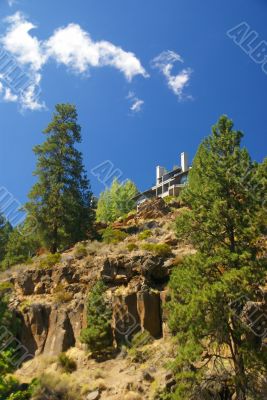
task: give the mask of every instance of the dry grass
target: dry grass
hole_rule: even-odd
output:
[[[65,303],[71,301],[73,297],[73,294],[69,292],[67,292],[65,286],[60,283],[59,283],[54,290],[54,300],[55,302],[60,304],[61,303]]]

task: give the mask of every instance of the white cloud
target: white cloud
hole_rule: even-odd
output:
[[[4,20],[9,24],[9,26],[5,35],[1,37],[1,42],[5,49],[11,53],[16,58],[19,63],[27,65],[34,71],[38,71],[46,61],[46,56],[42,50],[41,46],[41,42],[36,37],[31,35],[30,32],[37,27],[26,20],[23,14],[18,12]]]
[[[124,50],[107,41],[94,42],[86,31],[82,30],[80,26],[76,24],[69,24],[67,27],[56,30],[53,35],[45,44],[47,55],[54,58],[59,63],[63,63],[77,73],[82,73],[87,72],[90,67],[98,67],[111,66],[121,71],[130,82],[135,75],[149,76],[141,64],[141,63],[133,53],[124,51]]]
[[[152,60],[152,67],[160,70],[165,77],[167,81],[168,86],[177,97],[181,100],[185,98],[190,98],[190,96],[185,96],[184,91],[185,87],[188,86],[189,82],[192,72],[192,68],[185,68],[181,70],[178,74],[172,74],[174,64],[178,62],[183,63],[182,57],[178,54],[172,51],[167,50],[163,52],[158,56]]]
[[[3,99],[8,102],[16,102],[18,100],[18,96],[13,94],[9,88],[5,88],[5,91]]]
[[[2,98],[6,101],[18,102],[22,109],[39,110],[44,108],[44,104],[38,100],[39,86],[41,79],[41,75],[40,71],[46,60],[46,55],[42,52],[41,43],[36,37],[29,34],[36,26],[26,20],[23,14],[18,12],[4,20],[8,25],[6,33],[0,38],[0,42],[6,51],[2,62],[8,63],[9,68],[5,68],[5,72],[0,76],[1,84],[5,86],[5,94]]]
[[[131,105],[130,108],[131,112],[133,113],[137,113],[141,111],[144,104],[144,101],[136,96],[134,92],[130,91],[128,94],[127,99],[130,100]]]
[[[134,103],[132,105],[130,109],[132,110],[130,111],[136,112],[134,113],[139,112],[140,112],[142,107],[144,103],[144,101],[140,99],[136,99]]]
[[[63,64],[72,71],[78,74],[87,74],[92,67],[100,67],[111,66],[122,72],[128,81],[131,81],[135,76],[140,75],[144,77],[149,76],[139,60],[134,53],[125,51],[121,48],[107,41],[93,41],[88,32],[84,31],[78,24],[69,24],[68,26],[57,29],[48,40],[42,41],[32,34],[32,30],[36,28],[34,24],[28,21],[22,13],[18,12],[4,20],[8,25],[6,33],[0,37],[0,42],[9,55],[13,56],[20,69],[23,68],[24,74],[29,76],[30,82],[27,87],[23,92],[12,94],[17,96],[17,100],[24,109],[28,109],[35,110],[44,108],[44,104],[40,102],[35,94],[39,91],[39,86],[42,76],[41,74],[42,68],[50,59],[54,60],[58,63]],[[0,78],[2,85],[8,83]],[[142,104],[137,104],[136,109],[140,108]],[[9,84],[9,89],[12,88]]]

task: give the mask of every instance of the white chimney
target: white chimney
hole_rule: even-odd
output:
[[[165,168],[160,166],[157,166],[156,169],[156,185],[160,184],[159,183],[159,179],[163,176],[165,172]]]
[[[181,153],[181,167],[183,172],[187,171],[189,169],[188,158],[188,154],[186,152],[182,152],[184,153]]]

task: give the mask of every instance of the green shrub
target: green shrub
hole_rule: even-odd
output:
[[[5,247],[5,256],[1,264],[2,269],[7,269],[12,266],[17,264],[28,263],[32,256],[36,254],[38,247],[40,247],[40,243],[37,237],[33,234],[29,235],[26,228],[26,235],[21,234],[21,232],[24,232],[23,226],[20,226],[20,228],[17,227],[13,229],[9,236],[8,241]]]
[[[59,374],[55,372],[56,373],[50,374],[42,374],[36,383],[31,400],[64,400],[82,400],[82,397],[80,393],[80,387],[72,382],[68,376],[63,374]]]
[[[8,292],[12,290],[13,290],[14,286],[11,282],[7,281],[3,281],[5,282],[0,282],[0,292]]]
[[[137,210],[135,209],[131,211],[126,215],[126,217],[130,217],[136,215],[137,214]]]
[[[93,354],[94,355],[103,352],[108,348],[112,346],[113,341],[111,325],[112,310],[110,306],[106,301],[104,295],[105,295],[106,287],[102,281],[98,281],[92,289],[88,296],[87,305],[87,328],[83,329],[81,333],[81,341],[86,344]]]
[[[87,249],[85,245],[81,243],[79,243],[75,246],[74,255],[77,258],[82,258],[87,256],[88,254],[88,253]]]
[[[31,399],[32,391],[32,387],[30,384],[29,386],[25,385],[25,389],[22,389],[20,384],[17,380],[12,377],[5,377],[7,378],[0,377],[0,399],[3,400],[29,400]]]
[[[66,291],[66,288],[60,283],[59,283],[54,290],[54,299],[56,303],[65,303],[71,301],[73,297],[72,293]]]
[[[166,204],[168,204],[172,202],[175,197],[173,196],[167,195],[169,196],[165,196],[163,199]]]
[[[61,261],[61,254],[57,253],[53,254],[49,254],[47,255],[39,261],[38,266],[41,269],[51,268],[52,267]]]
[[[127,244],[127,247],[128,251],[133,252],[131,251],[138,250],[138,246],[134,243],[131,243]]]
[[[138,237],[139,240],[143,240],[147,239],[152,236],[152,234],[151,230],[145,230],[139,234]]]
[[[77,369],[77,365],[75,361],[64,353],[60,353],[58,357],[58,362],[61,367],[66,373],[70,373],[76,370]]]
[[[169,245],[164,243],[145,243],[142,245],[142,249],[153,253],[160,256],[166,257],[172,254],[172,253],[171,249]]]
[[[109,227],[102,231],[102,238],[105,243],[110,244],[116,244],[122,241],[128,236],[125,232]]]

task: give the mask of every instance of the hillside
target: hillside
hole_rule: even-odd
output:
[[[10,301],[10,307],[21,322],[21,326],[19,339],[28,352],[26,359],[34,355],[34,360],[27,361],[15,375],[24,382],[28,382],[44,373],[51,374],[54,380],[58,377],[58,383],[54,386],[60,386],[64,382],[74,390],[77,384],[76,394],[77,398],[100,398],[87,396],[91,390],[98,392],[102,399],[153,399],[156,392],[172,382],[172,376],[165,365],[173,356],[171,339],[167,325],[164,307],[167,295],[167,286],[171,268],[185,256],[193,251],[190,247],[178,242],[173,231],[173,223],[180,211],[179,204],[174,202],[169,208],[160,198],[140,209],[138,213],[125,221],[114,224],[114,228],[127,234],[126,238],[117,244],[107,244],[99,242],[82,242],[83,253],[79,244],[61,255],[61,261],[52,266],[40,266],[40,259],[35,259],[33,265],[16,267],[14,271],[6,272],[1,278],[12,285]],[[115,347],[114,354],[107,356],[110,360],[98,361],[91,359],[85,347],[80,341],[81,330],[86,324],[86,299],[89,290],[99,278],[103,280],[108,288],[106,294],[112,308],[112,333]],[[77,370],[70,375],[64,374],[58,363],[58,354],[65,352],[77,363]],[[140,331],[149,333],[132,348],[130,341],[133,335]],[[165,253],[154,246],[158,244],[166,244]],[[146,244],[152,244],[151,251],[141,249]]]

